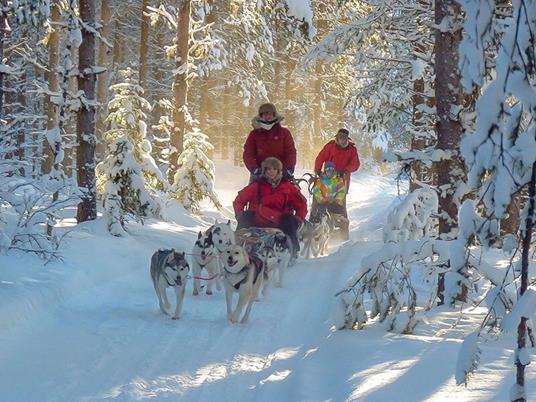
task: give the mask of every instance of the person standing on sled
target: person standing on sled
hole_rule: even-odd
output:
[[[291,133],[288,129],[281,126],[281,122],[284,118],[278,114],[274,105],[270,103],[265,103],[260,106],[258,112],[258,116],[255,116],[252,121],[253,129],[249,134],[244,145],[243,157],[244,163],[251,174],[250,183],[261,176],[261,165],[264,160],[269,157],[274,157],[281,161],[283,166],[283,176],[286,178],[291,178],[293,174],[296,163],[296,150],[294,141]]]
[[[240,190],[233,203],[234,212],[238,223],[237,230],[254,226],[259,227],[269,227],[281,229],[292,240],[294,257],[298,255],[299,245],[297,232],[307,213],[307,202],[298,187],[282,176],[283,166],[281,161],[273,157],[268,157],[261,163],[261,178]]]
[[[338,130],[334,140],[329,141],[321,150],[315,160],[315,174],[321,178],[325,173],[330,174],[334,169],[337,174],[344,179],[347,195],[350,184],[350,177],[352,173],[358,170],[360,166],[360,162],[357,150],[354,143],[349,140],[349,130],[342,128]],[[337,208],[331,212],[343,215],[346,220],[343,238],[348,238],[346,195],[340,208],[335,204],[332,204]],[[317,204],[313,202],[311,215],[315,216],[320,212]],[[324,174],[321,169],[323,165],[327,168]]]

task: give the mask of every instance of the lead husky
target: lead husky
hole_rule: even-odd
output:
[[[193,295],[198,295],[201,288],[200,281],[202,270],[205,269],[207,273],[204,279],[208,282],[206,293],[208,295],[212,295],[212,287],[214,282],[216,282],[217,289],[220,290],[221,286],[219,280],[220,270],[217,253],[213,240],[212,233],[210,232],[204,234],[200,231],[192,251],[192,270],[194,277]]]
[[[155,291],[158,299],[160,310],[167,315],[169,314],[167,310],[171,307],[167,297],[166,291],[168,287],[173,287],[176,295],[176,308],[172,319],[179,319],[185,294],[185,289],[189,270],[189,266],[185,258],[185,252],[179,253],[173,249],[169,250],[160,249],[154,253],[151,259],[150,273]]]
[[[241,312],[247,303],[247,308],[240,322],[245,324],[249,317],[253,303],[263,285],[264,279],[264,264],[259,259],[257,264],[252,260],[244,248],[238,245],[231,245],[224,253],[225,257],[223,261],[225,294],[227,311],[227,318],[233,323],[238,322]],[[237,292],[239,296],[236,308],[232,311],[232,300],[234,292]]]

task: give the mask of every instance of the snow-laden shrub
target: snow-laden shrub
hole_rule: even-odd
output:
[[[178,166],[170,193],[171,197],[179,201],[189,211],[198,211],[201,200],[207,198],[218,208],[222,208],[214,189],[215,167],[213,162],[207,157],[207,152],[213,149],[213,145],[209,143],[207,134],[202,133],[198,128],[194,128],[184,136],[184,149],[177,161]]]
[[[379,317],[380,322],[386,322],[389,330],[404,333],[411,333],[419,321],[417,313],[418,308],[430,309],[434,304],[437,292],[437,274],[446,265],[448,249],[444,246],[445,242],[431,240],[429,236],[432,231],[432,216],[437,213],[438,199],[436,192],[430,188],[421,188],[405,196],[404,200],[390,211],[383,232],[384,245],[379,251],[369,255],[362,260],[360,268],[348,282],[347,287],[338,293],[345,310],[343,324],[338,328],[362,328],[369,318]],[[427,298],[419,307],[415,289],[413,283],[414,277],[420,275],[425,282]],[[366,303],[370,308],[370,315],[366,310]]]
[[[118,236],[124,233],[127,214],[140,221],[145,217],[155,215],[158,211],[158,205],[145,187],[144,179],[141,166],[134,156],[134,147],[127,137],[123,137],[116,140],[109,149],[108,157],[99,165],[100,173],[106,175],[103,193],[103,204],[108,221],[108,227],[111,234]]]
[[[403,333],[412,333],[419,320],[419,310],[429,310],[435,303],[437,288],[437,274],[448,259],[448,249],[443,241],[435,241],[426,238],[417,241],[413,240],[386,243],[380,250],[367,256],[362,260],[360,269],[348,280],[346,287],[337,294],[341,301],[344,319],[338,319],[337,328],[361,329],[369,319],[378,317],[379,321],[385,323],[388,330]],[[420,277],[423,285],[418,298],[414,282],[416,277]]]
[[[53,193],[50,189],[50,181],[48,175],[37,179],[15,176],[3,176],[0,172],[0,252],[9,249],[15,249],[36,254],[48,260],[59,256],[59,248],[62,237],[58,237],[56,233],[47,233],[46,223],[50,224],[51,217],[57,217],[61,211],[66,208],[75,206],[79,200],[78,195],[64,191],[58,191],[57,199],[53,198]]]
[[[390,212],[387,218],[387,222],[383,230],[383,240],[385,243],[409,240],[418,240],[431,234],[433,227],[433,223],[432,216],[437,213],[438,203],[438,198],[436,192],[432,189],[423,187],[408,194],[404,200]]]

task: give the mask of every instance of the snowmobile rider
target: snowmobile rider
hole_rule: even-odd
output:
[[[297,186],[283,176],[283,163],[275,157],[268,157],[261,163],[261,176],[259,180],[251,183],[239,191],[233,203],[234,212],[238,223],[237,230],[253,226],[279,228],[292,240],[294,256],[299,252],[299,244],[297,232],[307,213],[307,202]]]
[[[349,140],[349,131],[344,128],[338,129],[338,131],[334,140],[329,141],[321,150],[315,160],[315,174],[320,177],[321,173],[321,169],[325,162],[329,161],[334,163],[336,172],[345,179],[347,192],[350,184],[350,174],[358,170],[360,166],[360,162],[357,150],[354,143]]]
[[[269,157],[274,157],[283,163],[283,177],[289,178],[293,175],[296,163],[296,150],[294,141],[291,132],[286,128],[281,126],[281,122],[284,118],[278,114],[275,106],[271,103],[266,103],[259,106],[258,115],[254,117],[252,121],[253,129],[249,134],[244,145],[243,159],[246,167],[251,172],[250,182],[262,176],[261,165],[264,160]]]

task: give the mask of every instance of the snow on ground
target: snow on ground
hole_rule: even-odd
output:
[[[1,401],[213,401],[484,401],[507,400],[508,390],[514,379],[511,344],[491,343],[483,347],[482,365],[468,388],[455,386],[453,376],[458,351],[464,334],[476,327],[481,311],[471,310],[475,318],[458,321],[459,312],[446,309],[435,312],[429,324],[418,327],[415,335],[402,335],[385,332],[378,323],[359,331],[333,331],[330,320],[337,292],[357,267],[361,258],[379,247],[380,230],[390,204],[396,203],[396,187],[391,179],[361,172],[354,177],[350,192],[351,240],[327,257],[300,261],[288,271],[283,289],[270,289],[267,300],[254,304],[249,324],[233,326],[226,321],[224,293],[192,297],[190,282],[180,321],[173,321],[159,312],[149,275],[149,257],[158,248],[169,247],[190,251],[197,232],[208,227],[215,218],[231,217],[230,210],[223,216],[206,205],[206,217],[185,217],[178,208],[168,213],[172,223],[150,220],[144,226],[130,224],[130,237],[116,238],[108,235],[102,219],[74,228],[63,245],[63,261],[45,265],[33,256],[17,253],[0,256],[0,377]],[[243,168],[218,163],[216,190],[229,209],[236,191],[248,182]],[[535,377],[528,367],[529,396],[536,396]],[[72,219],[63,221],[64,227],[74,226]]]

